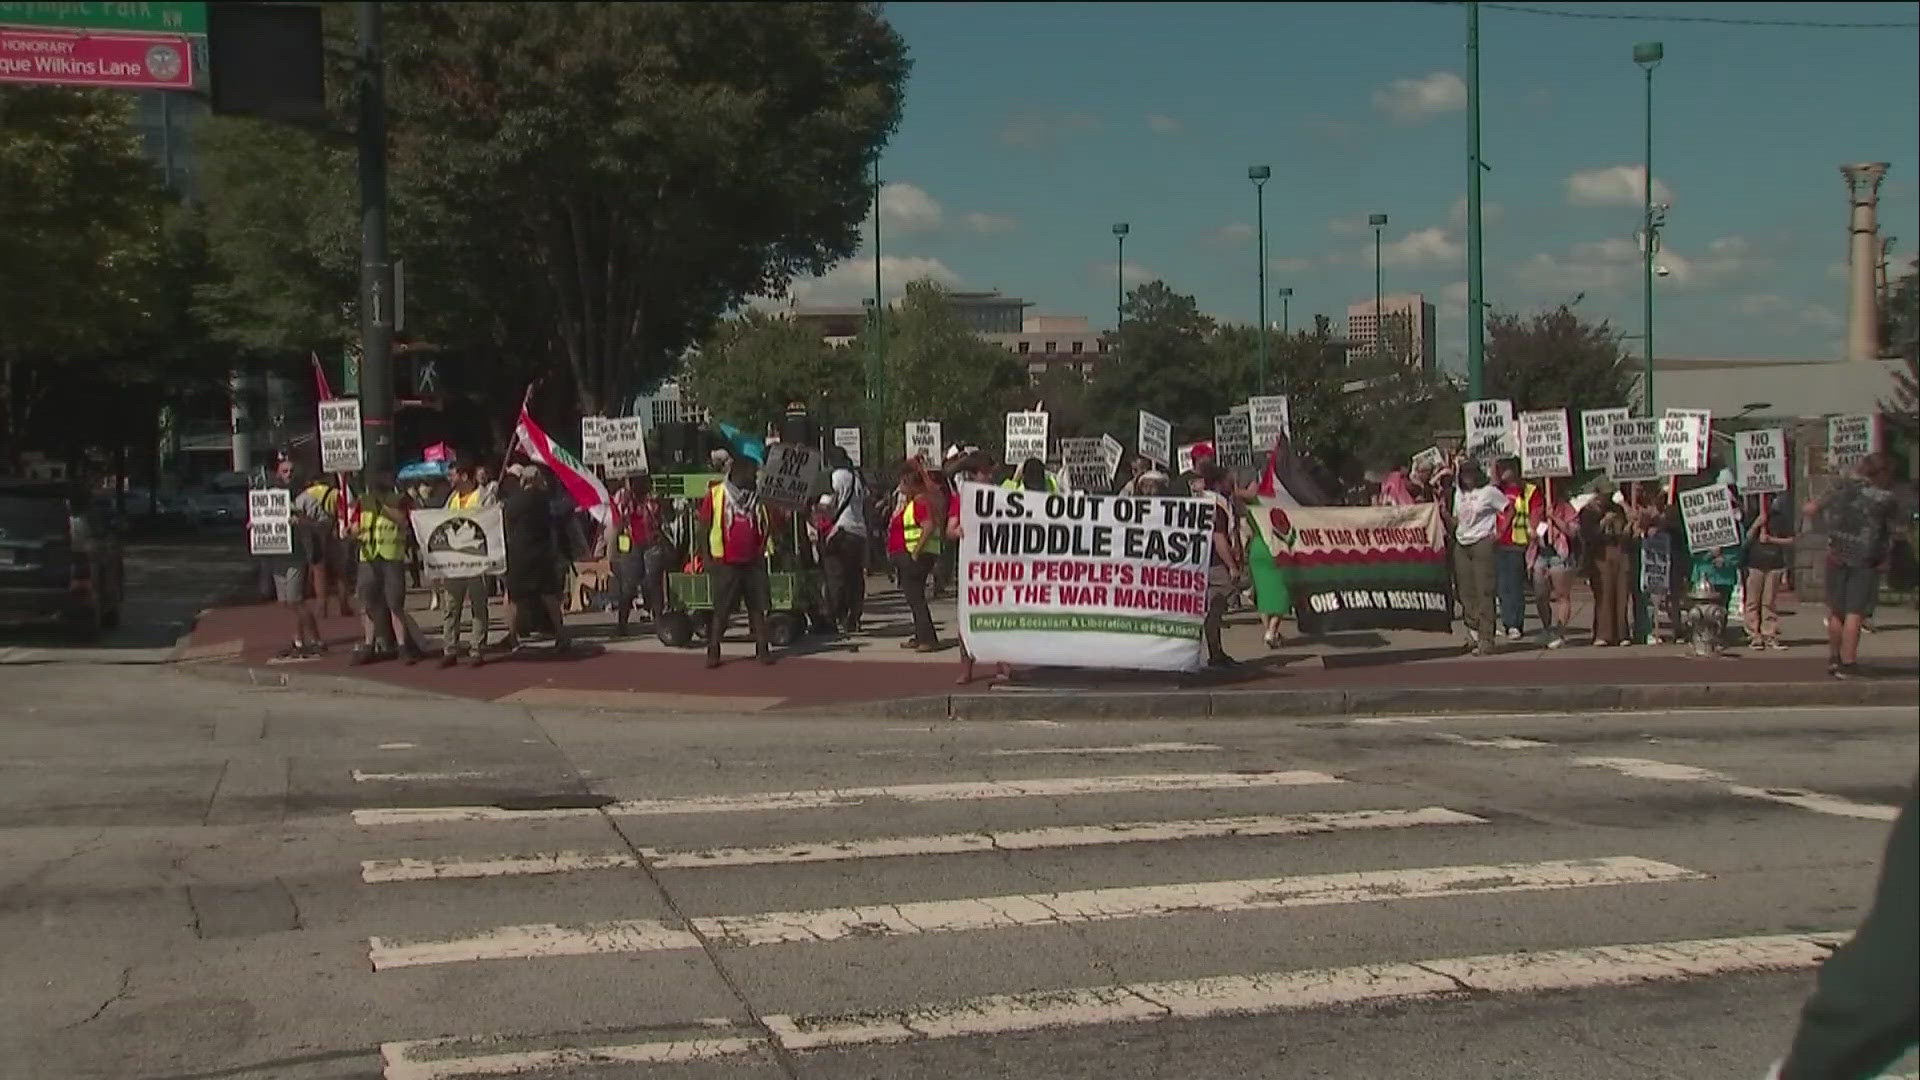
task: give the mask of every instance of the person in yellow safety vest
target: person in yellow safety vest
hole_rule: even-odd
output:
[[[923,652],[937,651],[939,644],[928,603],[928,580],[938,555],[945,530],[945,516],[922,468],[917,462],[909,461],[902,466],[899,473],[897,507],[888,525],[888,550],[902,593],[913,619],[914,633],[901,647]]]
[[[1020,489],[1049,492],[1059,491],[1057,479],[1048,473],[1044,462],[1036,458],[1029,458],[1021,464],[1015,475],[1002,482],[1002,487],[1006,489]]]
[[[712,486],[698,510],[700,534],[705,537],[706,571],[710,586],[712,604],[706,663],[710,669],[721,665],[721,641],[735,609],[744,600],[758,661],[772,664],[767,627],[771,598],[767,554],[772,532],[771,514],[759,501],[756,491],[758,464],[744,456],[732,459],[725,481]]]
[[[336,602],[340,616],[352,616],[351,598],[354,583],[347,579],[348,555],[346,544],[340,536],[340,505],[343,494],[331,485],[324,476],[318,476],[296,497],[296,502],[304,500],[308,509],[311,546],[308,554],[314,595],[318,608],[317,617],[327,618],[330,600]]]
[[[1532,526],[1545,518],[1544,500],[1538,486],[1521,480],[1518,461],[1504,458],[1496,464],[1496,485],[1510,500],[1508,508],[1497,518],[1495,532],[1495,579],[1499,621],[1508,641],[1522,638],[1525,610],[1525,595],[1531,546],[1536,542]]]
[[[391,476],[384,474],[369,474],[368,488],[357,505],[353,519],[359,558],[356,587],[362,611],[363,645],[352,655],[354,665],[392,657],[396,652],[410,665],[422,658],[421,632],[405,609],[406,585],[405,532],[408,527],[408,506],[394,488]]]
[[[441,668],[450,667],[457,663],[461,654],[466,611],[471,610],[474,623],[474,635],[466,653],[470,666],[479,668],[484,662],[483,654],[490,634],[489,585],[484,574],[444,579],[440,584],[446,595],[443,618]],[[488,493],[479,485],[475,464],[462,462],[455,465],[451,474],[453,484],[445,503],[446,510],[473,511],[489,505]]]

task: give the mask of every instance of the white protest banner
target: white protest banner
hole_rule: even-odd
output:
[[[1671,538],[1666,532],[1653,532],[1643,538],[1641,545],[1641,589],[1646,595],[1656,597],[1663,596],[1670,591],[1671,575]]]
[[[1879,427],[1876,416],[1868,414],[1830,416],[1828,423],[1828,461],[1830,468],[1837,470],[1849,468],[1857,464],[1868,455],[1881,449]]]
[[[790,512],[798,511],[806,505],[812,492],[823,458],[821,451],[803,444],[782,442],[767,447],[767,463],[759,470],[757,488],[760,499],[773,508]]]
[[[1107,475],[1109,481],[1118,474],[1124,458],[1124,447],[1118,440],[1107,434],[1103,434],[1100,439],[1101,449]]]
[[[357,472],[365,466],[360,403],[357,399],[343,398],[318,402],[319,433],[322,471],[329,473]]]
[[[1210,501],[1186,498],[1116,497],[1082,493],[1050,494],[963,483],[959,613],[962,641],[978,661],[1189,672],[1200,667],[1214,508]]]
[[[1570,428],[1566,409],[1527,411],[1519,416],[1522,470],[1527,477],[1569,477],[1574,473]]]
[[[1741,531],[1729,488],[1722,483],[1679,492],[1679,505],[1687,533],[1688,545],[1693,552],[1705,552],[1738,544],[1741,539]]]
[[[1658,420],[1650,418],[1630,418],[1616,421],[1612,429],[1608,476],[1616,482],[1654,480],[1660,476],[1658,465]]]
[[[1017,467],[1029,459],[1045,461],[1048,455],[1048,438],[1049,414],[1041,411],[1011,412],[1006,415],[1005,446],[1005,462]]]
[[[1176,475],[1184,475],[1192,472],[1194,468],[1194,452],[1199,443],[1181,445],[1176,451],[1177,463]]]
[[[1113,473],[1107,466],[1101,440],[1097,438],[1063,438],[1058,442],[1065,477],[1073,490],[1099,492],[1107,491]]]
[[[608,422],[606,418],[598,415],[586,415],[581,417],[581,463],[588,466],[598,466],[606,464],[603,440],[603,432]]]
[[[1758,429],[1737,432],[1735,482],[1743,494],[1775,494],[1788,490],[1788,478],[1784,431],[1778,429]]]
[[[1412,468],[1416,470],[1424,468],[1431,472],[1439,470],[1446,460],[1444,453],[1437,447],[1431,446],[1414,455],[1410,463]]]
[[[1284,435],[1291,439],[1289,401],[1286,395],[1254,396],[1248,402],[1252,423],[1252,437],[1255,447],[1261,450],[1270,449],[1278,435]]]
[[[846,451],[853,466],[858,467],[862,466],[862,451],[861,430],[857,427],[836,427],[833,431],[833,443]]]
[[[1581,411],[1582,435],[1582,456],[1583,468],[1589,470],[1607,470],[1611,463],[1612,430],[1615,424],[1630,418],[1630,410],[1625,407]]]
[[[607,418],[602,424],[601,435],[604,468],[608,476],[616,478],[648,472],[648,464],[641,418],[636,416]]]
[[[942,462],[942,425],[936,421],[908,421],[905,425],[906,458],[920,457],[930,467]]]
[[[1657,433],[1656,466],[1658,475],[1664,477],[1693,475],[1703,467],[1703,462],[1698,455],[1700,422],[1698,417],[1689,415],[1677,416],[1670,413],[1659,418]]]
[[[1698,421],[1698,430],[1693,458],[1697,463],[1696,471],[1706,469],[1710,456],[1710,447],[1712,427],[1712,414],[1710,410],[1700,409],[1669,408],[1663,411],[1663,417],[1674,417],[1693,418]]]
[[[290,555],[293,549],[290,492],[280,488],[251,489],[248,493],[248,524],[250,553],[255,556]]]
[[[464,579],[490,574],[504,574],[506,570],[506,545],[502,507],[493,505],[469,509],[448,508],[411,511],[410,520],[421,555],[423,576],[431,580]]]
[[[1484,464],[1498,459],[1516,456],[1518,451],[1512,402],[1504,399],[1487,399],[1466,402],[1464,406],[1465,432],[1465,448],[1469,457]]]
[[[1139,455],[1163,467],[1173,464],[1170,422],[1145,411],[1139,411],[1136,447]]]
[[[1247,469],[1253,465],[1253,443],[1250,414],[1231,414],[1214,417],[1214,439],[1215,461],[1226,469]]]

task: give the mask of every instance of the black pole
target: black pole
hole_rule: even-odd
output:
[[[359,47],[358,174],[361,204],[361,319],[362,341],[361,404],[367,469],[391,473],[395,462],[393,430],[394,390],[391,356],[393,325],[392,296],[392,267],[388,257],[387,230],[387,146],[382,45],[382,12],[379,0],[360,0],[356,7]]]

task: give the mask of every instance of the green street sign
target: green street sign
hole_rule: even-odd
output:
[[[207,31],[207,4],[203,2],[55,2],[48,0],[37,2],[16,2],[0,0],[0,25],[27,26],[85,31],[90,30],[142,33],[204,35]]]

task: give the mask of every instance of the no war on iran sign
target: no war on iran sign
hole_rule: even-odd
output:
[[[962,513],[960,619],[963,643],[980,661],[1191,672],[1200,667],[1214,507],[1210,501],[1188,498],[1123,497],[1081,493],[1044,493],[965,483],[960,490]]]

